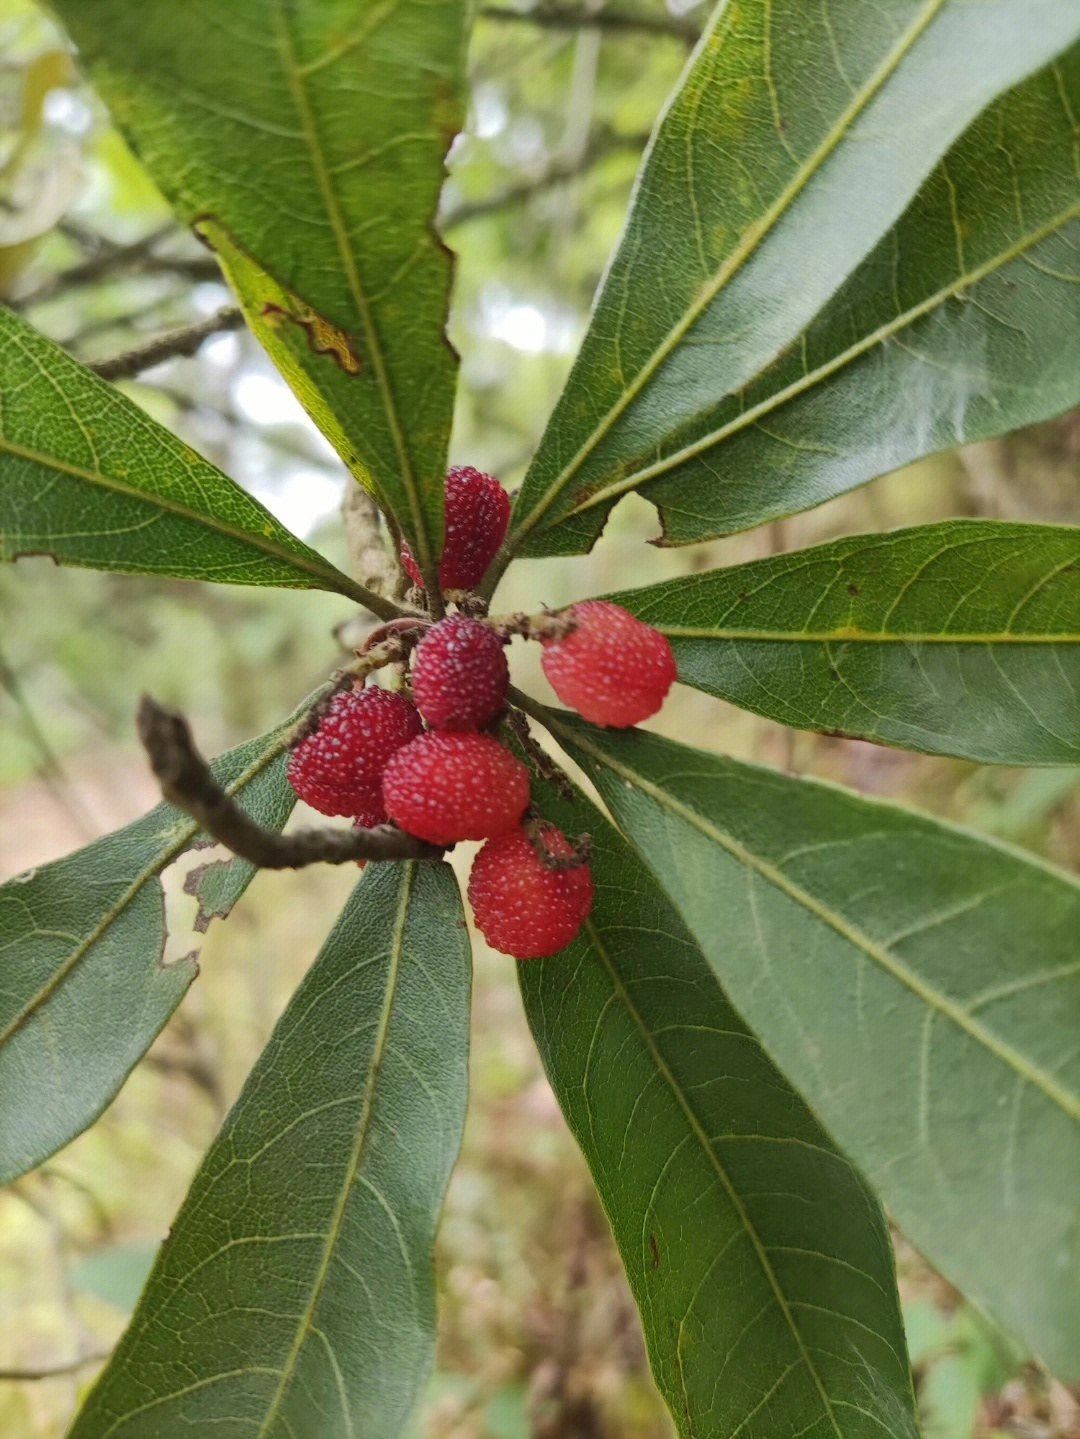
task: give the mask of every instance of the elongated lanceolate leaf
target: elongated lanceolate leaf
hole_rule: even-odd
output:
[[[166,933],[161,871],[201,837],[196,823],[163,803],[137,821],[60,860],[25,873],[0,886],[0,1183],[37,1165],[89,1125],[105,1109],[179,1003],[197,973],[195,954],[163,966]],[[212,765],[217,777],[264,827],[281,828],[296,799],[285,777],[284,746],[288,725],[230,751]],[[246,862],[232,859],[204,873],[204,912],[226,914],[254,874]]]
[[[423,566],[440,548],[444,467],[456,384],[456,358],[444,337],[452,265],[433,229],[446,152],[459,126],[465,6],[457,0],[369,0],[238,0],[223,7],[219,0],[150,0],[133,8],[126,0],[56,0],[55,4],[113,116],[177,211],[214,248],[255,332],[349,467],[397,517]]]
[[[699,540],[816,504],[916,455],[1056,412],[1078,397],[1080,191],[1072,143],[1080,103],[1080,55],[1062,53],[1080,37],[1080,12],[1071,0],[893,0],[877,7],[850,0],[815,7],[800,0],[747,0],[721,5],[649,149],[628,222],[582,350],[516,504],[513,541],[531,554],[584,551],[594,542],[615,499],[634,488],[658,505],[669,542]]]
[[[14,560],[25,554],[45,553],[60,563],[106,570],[163,574],[224,583],[313,588],[337,591],[365,602],[368,593],[281,526],[262,505],[124,396],[9,312],[0,307],[0,560]]]
[[[917,1434],[889,1235],[876,1200],[732,1009],[684,924],[639,857],[583,797],[573,805],[533,786],[540,809],[570,834],[586,827],[593,838],[594,908],[583,933],[570,948],[548,959],[518,966],[529,1021],[555,1092],[593,1173],[640,1310],[654,1375],[682,1436],[711,1439],[734,1435],[900,1438]]]
[[[641,732],[598,731],[573,718],[552,716],[552,730],[593,779],[615,818],[675,902],[735,1006],[835,1138],[869,1177],[902,1229],[942,1272],[1016,1334],[1064,1380],[1080,1379],[1080,887],[1073,878],[1001,846],[890,804],[686,748]]]
[[[873,739],[908,748],[1003,764],[1075,764],[1080,758],[1080,529],[977,521],[953,521],[878,535],[865,535],[608,596],[669,636],[681,681],[789,725]]]
[[[449,867],[411,863],[372,865],[349,900],[317,960],[293,998],[195,1180],[166,1240],[129,1329],[72,1428],[72,1439],[139,1439],[183,1433],[287,1439],[394,1439],[418,1395],[431,1359],[434,1330],[433,1238],[450,1171],[458,1151],[466,1105],[469,998],[468,943],[455,882]]]

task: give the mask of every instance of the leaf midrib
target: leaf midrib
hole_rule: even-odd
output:
[[[677,639],[704,639],[722,641],[805,643],[903,644],[982,645],[1012,644],[1019,645],[1051,645],[1080,643],[1080,632],[1049,634],[1002,632],[960,632],[954,633],[914,632],[881,632],[865,631],[855,627],[844,627],[831,631],[780,631],[670,625],[651,621],[651,626],[666,636]]]
[[[311,552],[311,556],[288,549],[273,538],[231,525],[215,516],[195,509],[159,492],[145,490],[110,475],[87,469],[43,452],[19,444],[5,436],[0,436],[0,451],[92,485],[97,488],[133,499],[261,551],[299,571],[320,579],[324,585],[381,614],[381,609],[375,609],[375,604],[386,605],[379,596],[375,596]],[[386,618],[398,614],[395,606]],[[107,537],[109,531],[94,531]]]
[[[416,862],[408,861],[401,868],[401,893],[390,941],[387,972],[382,1005],[373,1042],[363,1103],[356,1124],[356,1132],[344,1175],[327,1228],[325,1241],[316,1271],[311,1281],[310,1292],[289,1353],[283,1364],[277,1389],[271,1399],[256,1438],[264,1439],[278,1415],[304,1345],[314,1326],[314,1318],[338,1243],[349,1199],[356,1182],[370,1130],[374,1106],[376,1085],[385,1051],[402,959],[405,925],[416,872]],[[350,1439],[353,1433],[351,1412],[342,1408]]]
[[[432,546],[412,464],[388,371],[381,338],[361,277],[320,137],[308,91],[306,69],[299,64],[289,26],[284,0],[276,0],[274,11],[279,53],[311,158],[318,186],[324,202],[346,279],[365,333],[367,347],[399,464],[401,481],[407,497],[416,534],[418,565],[422,572],[432,568]]]
[[[842,1437],[827,1391],[802,1337],[767,1252],[718,1154],[635,1005],[593,921],[587,918],[585,926],[594,950],[607,970],[615,992],[638,1031],[658,1071],[683,1113],[693,1135],[719,1180],[751,1245],[781,1314],[791,1334],[800,1358],[810,1375],[835,1434]]]
[[[673,327],[530,512],[513,530],[506,542],[506,551],[515,551],[578,472],[582,463],[608,432],[728,282],[740,270],[843,139],[862,110],[866,108],[948,0],[927,0],[926,6],[897,41],[868,80],[864,82],[818,146],[760,218],[747,227],[737,245]],[[700,40],[698,49],[708,45],[730,7],[724,3]],[[655,135],[646,153],[646,164],[656,144]],[[568,516],[587,506],[582,505],[568,511]]]
[[[802,395],[935,310],[946,302],[1021,256],[1028,249],[1048,238],[1080,215],[1079,202],[1064,210],[982,265],[960,275],[925,300],[905,311],[798,380],[746,410],[734,419],[660,460],[597,490],[564,513],[562,520],[609,502],[628,491],[643,486],[722,443]]]
[[[642,793],[647,794],[664,809],[690,825],[746,867],[822,921],[923,1002],[1042,1093],[1075,1123],[1080,1124],[1080,1096],[1074,1095],[1014,1047],[964,1011],[960,1005],[942,993],[884,947],[874,942],[857,926],[787,877],[776,865],[756,855],[675,796],[567,727],[547,710],[542,721]]]

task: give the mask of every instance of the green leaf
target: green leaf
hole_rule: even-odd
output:
[[[287,1439],[394,1439],[416,1400],[430,1364],[434,1337],[433,1239],[446,1185],[459,1148],[466,1104],[469,1003],[469,947],[453,873],[446,866],[386,863],[370,866],[282,1018],[200,1170],[160,1253],[130,1327],[76,1421],[70,1439],[131,1439],[185,1432]]]
[[[45,553],[59,563],[108,570],[162,574],[223,583],[322,589],[339,592],[368,605],[384,605],[285,529],[262,505],[116,390],[8,311],[0,307],[0,559],[12,561],[23,555]]]
[[[465,4],[406,0],[237,0],[224,11],[218,0],[151,0],[134,8],[124,0],[55,0],[90,75],[150,173],[178,210],[215,249],[255,332],[351,470],[398,520],[423,567],[440,548],[444,470],[456,381],[456,357],[445,338],[452,261],[432,229],[447,149],[460,124]]]
[[[767,1435],[900,1436],[917,1434],[890,1237],[876,1200],[732,1009],[680,917],[636,854],[583,798],[571,805],[544,786],[539,808],[570,834],[586,826],[593,839],[594,908],[581,937],[558,955],[518,966],[526,1011],[550,1080],[595,1179],[640,1311],[656,1381],[683,1436]]]
[[[1080,529],[979,521],[951,521],[878,535],[861,536],[608,596],[669,636],[682,682],[786,724],[999,764],[1075,764],[1080,758]]]
[[[530,554],[584,552],[595,541],[616,498],[635,489],[659,507],[668,542],[689,543],[814,505],[919,454],[1052,414],[1080,398],[1080,268],[1080,189],[1072,144],[1080,100],[1080,51],[1008,94],[974,125],[980,110],[1078,40],[1080,15],[1072,0],[896,0],[873,8],[855,0],[808,7],[802,0],[745,0],[720,7],[647,153],[626,231],[598,301],[587,338],[517,501],[511,543]]]
[[[168,1020],[197,974],[196,952],[166,965],[161,962],[166,938],[162,871],[184,851],[207,841],[194,821],[163,803],[135,822],[62,859],[22,874],[0,887],[0,947],[4,977],[0,992],[0,1183],[36,1166],[93,1122],[114,1098],[127,1076]],[[226,753],[211,766],[216,776],[262,825],[280,828],[290,812],[295,798],[285,776],[284,750],[291,723]],[[227,914],[253,876],[251,865],[232,859],[201,873],[200,900],[204,907],[197,928],[205,929],[211,914]]]
[[[599,731],[572,717],[550,714],[551,730],[583,768],[682,914],[733,1003],[836,1140],[868,1176],[903,1230],[936,1267],[1025,1341],[1063,1381],[1080,1378],[1080,955],[1080,887],[1073,878],[1013,851],[899,807],[677,745],[641,732]]]

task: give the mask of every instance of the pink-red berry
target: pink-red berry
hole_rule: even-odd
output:
[[[544,866],[525,831],[521,828],[487,841],[474,860],[467,892],[478,928],[492,948],[520,960],[554,954],[574,939],[592,907],[593,883],[587,863],[573,869],[553,870]],[[543,825],[540,832],[545,846],[555,856],[566,857],[574,853],[569,841],[554,825]]]
[[[462,615],[451,615],[433,626],[416,648],[412,672],[412,690],[417,707],[429,726],[440,729],[462,730],[482,728],[497,714],[504,704],[509,675],[503,643],[493,630],[479,621]]]
[[[497,479],[472,467],[455,466],[446,475],[444,498],[444,543],[439,569],[439,581],[442,589],[470,589],[478,585],[506,534],[510,510],[509,496]],[[423,579],[410,548],[406,541],[401,548],[401,562],[416,585],[423,585]]]
[[[607,727],[628,727],[658,712],[677,674],[668,638],[618,605],[604,600],[589,600],[572,605],[567,612],[577,622],[574,630],[560,638],[544,638],[541,662],[546,677],[559,698],[590,722]]]
[[[414,705],[399,694],[374,687],[344,691],[333,697],[314,731],[294,747],[288,762],[287,777],[300,799],[325,815],[360,816],[366,825],[386,822],[381,796],[381,776],[390,755],[422,733],[421,719]]]
[[[529,771],[512,753],[491,736],[472,731],[428,731],[397,752],[388,763],[383,776],[382,797],[389,817],[403,830],[437,845],[451,845],[459,840],[488,838],[516,827],[529,801]]]

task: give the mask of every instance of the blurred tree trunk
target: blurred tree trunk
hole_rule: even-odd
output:
[[[1080,407],[1054,419],[997,438],[969,445],[960,451],[965,480],[963,495],[970,513],[993,518],[1080,524]]]

